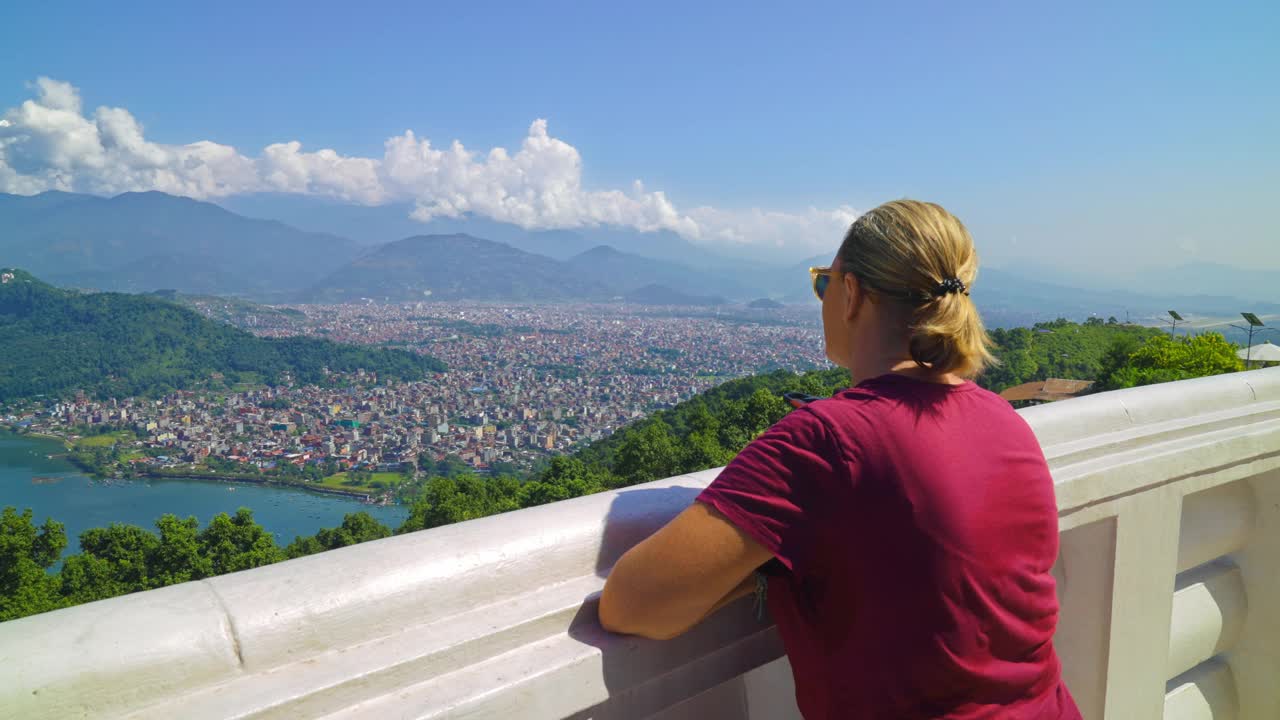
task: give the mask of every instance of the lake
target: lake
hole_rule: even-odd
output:
[[[167,512],[184,518],[194,514],[203,529],[217,512],[232,514],[241,506],[252,510],[256,521],[275,536],[278,545],[286,545],[299,535],[312,535],[321,528],[340,526],[345,513],[364,511],[394,530],[409,514],[405,506],[373,506],[351,498],[313,493],[303,490],[256,484],[174,479],[96,480],[82,473],[66,460],[47,456],[64,452],[63,444],[52,439],[26,437],[0,432],[0,507],[15,506],[19,513],[30,507],[37,527],[49,517],[65,525],[68,543],[64,556],[78,552],[78,535],[85,530],[118,522],[155,530],[154,521]]]

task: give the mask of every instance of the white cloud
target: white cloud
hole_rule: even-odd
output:
[[[767,211],[756,208],[745,210],[725,210],[708,207],[693,208],[687,214],[700,227],[706,229],[706,238],[710,241],[802,250],[806,252],[833,251],[840,244],[847,229],[860,213],[849,206],[843,205],[831,210],[823,210],[811,207],[800,213]]]
[[[35,97],[0,115],[0,190],[24,195],[52,189],[104,194],[151,189],[203,199],[266,191],[325,196],[368,205],[397,201],[414,202],[413,217],[421,221],[470,213],[534,229],[616,225],[644,231],[669,230],[696,241],[805,249],[833,248],[857,213],[848,207],[790,213],[752,209],[738,212],[701,206],[682,213],[662,191],[647,191],[638,180],[629,190],[592,190],[582,187],[582,157],[575,147],[549,134],[546,119],[534,120],[518,151],[511,153],[500,147],[477,154],[456,141],[442,150],[410,131],[386,140],[382,158],[344,156],[329,148],[307,153],[298,140],[269,145],[256,157],[245,156],[233,147],[208,141],[171,146],[148,141],[136,119],[124,108],[101,107],[86,117],[78,90],[68,83],[41,77],[34,84]]]

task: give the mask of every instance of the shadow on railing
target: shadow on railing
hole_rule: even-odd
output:
[[[683,509],[719,470],[708,471],[355,546],[239,573],[118,598],[0,624],[0,707],[15,717],[352,718],[363,717],[466,718],[796,718],[789,667],[772,624],[755,618],[749,598],[733,604],[677,640],[660,642],[604,633],[596,621],[594,599],[616,557]],[[1274,571],[1280,549],[1280,368],[1091,396],[1022,411],[1043,445],[1056,481],[1063,549],[1055,570],[1063,606],[1057,643],[1068,682],[1087,718],[1271,718],[1280,716],[1280,574]]]

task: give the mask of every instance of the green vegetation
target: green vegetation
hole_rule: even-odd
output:
[[[243,507],[233,515],[218,513],[203,530],[195,517],[181,519],[169,513],[156,520],[154,533],[136,526],[118,524],[87,530],[79,536],[81,552],[63,559],[60,554],[68,546],[63,525],[49,518],[37,528],[29,509],[20,514],[7,506],[0,515],[0,621],[121,595],[266,565],[279,561],[388,536],[392,532],[364,512],[346,515],[340,528],[323,529],[313,536],[299,537],[282,549],[270,534],[254,521],[251,511]],[[49,572],[60,559],[64,560],[60,571]]]
[[[264,379],[273,385],[289,374],[300,383],[325,384],[327,372],[353,372],[360,368],[386,379],[414,379],[445,368],[439,360],[402,351],[362,348],[309,338],[266,339],[207,319],[179,305],[151,297],[110,293],[78,294],[48,286],[22,270],[13,270],[15,278],[0,287],[0,327],[4,328],[5,352],[0,354],[0,403],[38,395],[63,396],[79,389],[97,397],[154,396],[209,383],[213,373],[221,373],[227,383],[248,382]]]
[[[121,430],[81,438],[74,443],[77,448],[107,448],[122,442],[131,442],[136,440],[134,434],[128,431]]]
[[[392,472],[369,472],[356,471],[352,472],[340,472],[320,480],[317,485],[323,488],[348,492],[356,492],[376,495],[389,489],[393,489],[406,478],[403,474]]]
[[[1098,376],[1097,387],[1100,391],[1182,380],[1244,370],[1244,364],[1236,354],[1238,348],[1218,333],[1206,333],[1198,336],[1173,338],[1161,333],[1147,339],[1144,344],[1117,342],[1109,351]]]
[[[1052,378],[1094,380],[1100,376],[1106,360],[1117,345],[1124,347],[1136,346],[1151,337],[1162,335],[1158,329],[1118,323],[1113,319],[1106,322],[1096,318],[1082,324],[1060,319],[1052,322],[1039,323],[1030,328],[997,329],[991,332],[1000,364],[987,370],[979,380],[979,384],[995,392],[1024,383]]]
[[[380,484],[411,504],[409,517],[394,532],[398,534],[454,523],[727,464],[746,444],[791,409],[780,395],[790,390],[827,397],[848,383],[847,372],[836,369],[797,374],[781,371],[727,382],[697,397],[624,428],[568,457],[556,457],[527,478],[505,473],[482,479],[454,456],[435,463],[425,453],[418,461],[429,477],[420,481],[398,473],[337,472],[333,468],[281,466],[286,477],[343,490],[376,488]],[[0,621],[66,606],[257,566],[391,535],[393,531],[364,513],[347,514],[342,525],[279,547],[244,508],[234,516],[218,515],[201,531],[195,519],[165,515],[156,522],[157,535],[134,526],[114,525],[81,534],[82,553],[66,558],[60,572],[50,572],[67,544],[62,525],[49,519],[37,528],[28,509],[23,515],[8,507],[0,520]],[[994,389],[1050,377],[1097,379],[1099,388],[1117,388],[1241,370],[1234,348],[1216,333],[1175,340],[1156,330],[1103,322],[1077,324],[1059,321],[1025,329],[994,332],[1003,363],[982,381]],[[119,452],[122,443],[96,439],[77,448],[78,453],[106,455]]]
[[[999,329],[991,332],[1000,364],[988,370],[979,380],[980,385],[997,392],[1023,383],[1053,378],[1095,380],[1094,392],[1171,381],[1242,370],[1244,364],[1235,356],[1236,348],[1216,332],[1174,339],[1160,329],[1119,323],[1114,318],[1104,321],[1094,318],[1081,324],[1063,320],[1037,324],[1032,328]]]

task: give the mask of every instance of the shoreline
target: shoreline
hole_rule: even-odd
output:
[[[196,471],[174,474],[152,470],[140,472],[133,478],[118,477],[100,474],[90,468],[84,467],[68,456],[64,456],[65,460],[79,471],[92,478],[131,479],[149,478],[154,479],[192,480],[210,482],[261,484],[296,489],[319,494],[346,497],[359,500],[367,504],[383,506],[382,504],[373,500],[372,494],[351,490],[345,490],[316,486],[306,483],[285,481],[274,478],[249,475],[226,475]],[[27,437],[58,441],[68,451],[74,448],[74,444],[69,444],[64,437],[38,432],[16,432],[7,427],[0,427],[0,433],[20,438]],[[397,506],[403,505],[393,500],[384,506]]]
[[[70,450],[74,445],[61,436],[37,432],[23,432],[21,433],[15,432],[8,428],[3,428],[4,432],[12,435],[16,437],[32,437],[57,441],[61,443],[66,450]]]
[[[291,488],[323,494],[342,496],[354,498],[373,504],[378,504],[371,501],[371,495],[354,491],[347,491],[321,487],[314,487],[307,484],[282,481],[271,478],[239,475],[222,475],[194,472],[178,474],[172,474],[153,471],[140,473],[140,477],[159,479],[191,480],[272,485],[274,486]],[[400,505],[393,502],[387,505]]]

